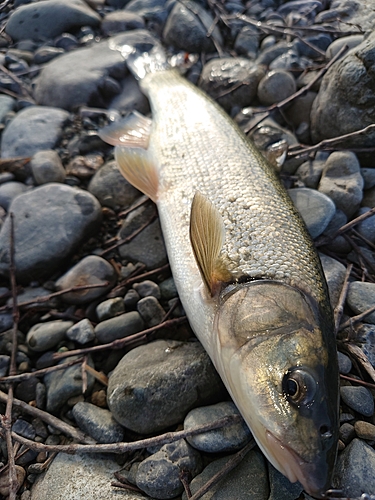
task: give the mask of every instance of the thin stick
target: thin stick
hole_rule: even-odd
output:
[[[338,331],[341,331],[359,322],[367,316],[375,311],[375,305],[365,311],[364,312],[352,317],[344,323],[339,327]]]
[[[354,264],[350,264],[347,268],[338,303],[335,308],[334,311],[335,335],[338,332],[342,315],[343,314],[344,306],[346,299],[349,286],[349,278]]]
[[[347,380],[353,383],[358,383],[356,384],[362,385],[369,388],[373,390],[375,390],[375,384],[373,383],[366,382],[360,379],[355,379],[357,378],[347,376],[342,374],[340,374],[340,378]]]
[[[84,358],[80,358],[75,360],[69,361],[65,363],[50,367],[49,367],[32,372],[28,372],[11,376],[0,377],[0,382],[10,383],[17,382],[30,379],[32,377],[40,377],[45,375],[49,373],[65,369],[69,367],[82,362]]]
[[[360,347],[354,344],[350,343],[342,343],[342,348],[346,350],[362,367],[367,373],[375,383],[375,371],[373,367],[364,353]]]

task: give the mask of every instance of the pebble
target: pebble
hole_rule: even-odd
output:
[[[13,97],[5,95],[0,95],[0,123],[4,123],[5,117],[6,119],[7,114],[14,110],[16,106],[16,101]]]
[[[270,495],[267,500],[294,500],[300,496],[303,489],[300,483],[298,482],[292,484],[286,477],[277,470],[268,462],[268,472],[270,488]]]
[[[256,63],[259,65],[269,66],[275,59],[288,51],[292,46],[291,44],[283,40],[282,40],[272,45],[263,49],[256,60]]]
[[[7,468],[0,473],[0,494],[5,498],[9,496],[9,473]],[[14,491],[18,491],[24,481],[26,476],[26,472],[24,468],[18,465],[15,465],[15,470],[17,481],[17,485]]]
[[[90,342],[95,339],[95,335],[94,328],[91,322],[86,318],[85,318],[80,321],[72,326],[67,330],[66,335],[69,339],[79,343],[80,344],[85,344]]]
[[[53,150],[45,150],[36,152],[30,162],[31,169],[35,182],[39,185],[54,182],[59,182],[63,183],[65,181],[66,173],[59,156],[57,152]]]
[[[180,422],[193,407],[218,402],[224,393],[222,383],[213,366],[208,356],[199,343],[188,343],[169,340],[158,340],[145,345],[137,347],[125,355],[110,376],[107,395],[108,405],[113,414],[115,419],[125,427],[142,434],[147,434],[160,431]]]
[[[56,290],[62,290],[77,286],[96,285],[102,286],[69,292],[63,295],[62,299],[66,302],[74,304],[84,304],[100,297],[108,292],[115,284],[117,277],[116,272],[112,265],[106,260],[99,256],[93,255],[89,255],[81,260],[56,281]]]
[[[109,343],[117,339],[126,337],[144,330],[144,323],[142,318],[138,312],[134,311],[131,311],[100,322],[95,328],[95,333],[96,337],[101,344]]]
[[[63,54],[64,54],[65,51],[61,48],[49,46],[43,46],[41,47],[35,51],[33,60],[35,64],[42,65],[46,64],[47,63],[53,59]]]
[[[143,320],[144,320],[148,327],[156,326],[157,324],[161,323],[166,313],[163,308],[160,304],[158,300],[153,296],[148,296],[139,300],[137,304],[137,309]]]
[[[274,70],[267,73],[260,81],[258,86],[257,95],[259,100],[263,105],[268,106],[282,101],[291,95],[296,92],[296,83],[292,74],[284,70]]]
[[[2,354],[0,356],[0,377],[3,377],[7,375],[10,362],[10,356]]]
[[[323,233],[333,216],[336,210],[334,202],[326,195],[310,188],[294,188],[287,191],[297,209],[301,215],[312,238],[316,238]]]
[[[258,54],[259,42],[259,31],[252,26],[243,26],[240,30],[236,37],[234,44],[234,49],[238,55],[242,55],[249,59],[256,59]]]
[[[356,433],[359,438],[366,440],[375,440],[375,425],[371,423],[359,420],[355,422],[354,427]]]
[[[38,323],[31,327],[27,334],[26,339],[28,345],[32,351],[39,352],[44,352],[53,348],[65,338],[68,329],[74,325],[72,321],[55,320],[57,321],[51,321],[44,323]]]
[[[350,283],[347,296],[347,303],[352,310],[353,310],[355,314],[360,314],[364,312],[374,306],[375,302],[375,284],[371,283],[355,281]],[[375,312],[370,313],[362,321],[366,323],[375,323]]]
[[[122,81],[122,86],[119,93],[113,97],[109,105],[109,109],[112,109],[124,115],[135,110],[144,115],[148,114],[150,110],[148,98],[141,92],[138,81],[131,75],[127,75]]]
[[[372,216],[357,224],[355,229],[361,235],[372,243],[375,243],[375,217]],[[359,216],[365,214],[372,209],[369,207],[360,207],[356,215]]]
[[[183,492],[184,488],[180,480],[181,470],[194,477],[202,470],[202,461],[199,453],[193,448],[183,439],[182,440],[164,445],[160,450],[141,462],[137,470],[136,477],[136,483],[138,487],[148,495],[159,499],[166,500],[175,497]]]
[[[333,483],[334,487],[343,490],[343,495],[353,498],[360,497],[364,492],[375,493],[375,477],[373,472],[375,467],[375,453],[374,449],[364,442],[358,439],[354,439],[342,452],[339,456],[337,462],[333,479]]]
[[[51,183],[33,189],[16,197],[11,205],[15,221],[15,263],[17,280],[24,281],[48,276],[61,266],[62,262],[75,250],[100,223],[101,219],[101,211],[99,203],[91,194],[79,189],[56,183]],[[9,268],[9,250],[10,218],[7,217],[0,231],[0,270],[2,274],[7,273]]]
[[[0,206],[4,208],[7,212],[10,205],[14,198],[20,194],[24,193],[27,189],[26,185],[20,182],[15,181],[11,181],[0,185]]]
[[[171,277],[159,283],[160,294],[161,292],[161,297],[165,300],[169,300],[174,298],[177,297],[178,293],[176,287],[173,277]]]
[[[160,289],[158,284],[150,280],[145,280],[140,283],[134,283],[133,285],[133,289],[135,289],[141,298],[152,296],[156,298],[156,299],[160,299],[161,298],[161,294]]]
[[[317,94],[313,91],[309,91],[304,94],[295,98],[285,109],[285,115],[290,123],[297,129],[303,124],[307,124],[310,131],[310,114],[312,106]],[[315,160],[311,161],[312,164],[318,163],[317,157]],[[317,187],[306,184],[306,187]],[[320,171],[317,167],[316,170]]]
[[[139,15],[135,13],[124,10],[117,11],[111,12],[105,15],[101,23],[101,29],[104,35],[111,36],[118,33],[123,32],[134,29],[141,29],[145,28],[145,22],[143,18]]]
[[[360,171],[362,176],[364,180],[364,190],[366,190],[374,187],[375,185],[375,169],[373,168],[361,168]]]
[[[122,442],[124,439],[124,429],[114,419],[110,411],[98,407],[90,403],[84,402],[78,402],[73,408],[72,412],[75,420],[80,429],[85,433],[89,435],[99,443],[111,443]]]
[[[363,179],[360,173],[360,165],[355,154],[349,151],[342,152],[335,152],[330,155],[326,162],[318,188],[319,192],[323,193],[330,197],[334,202],[337,208],[341,209],[350,218],[358,209],[362,200],[363,194]]]
[[[32,440],[34,440],[36,435],[35,429],[34,428],[32,424],[21,418],[18,418],[12,426],[12,431],[20,435],[25,438]]]
[[[331,305],[333,310],[337,306],[346,274],[346,270],[345,266],[335,259],[331,257],[327,256],[323,254],[319,254],[325,278],[328,286]]]
[[[353,425],[349,423],[344,423],[340,426],[339,431],[339,437],[342,442],[347,445],[348,444],[353,440],[356,434]]]
[[[131,309],[135,307],[140,298],[138,293],[133,289],[131,289],[127,291],[124,298],[124,302],[126,309]]]
[[[30,106],[19,111],[15,117],[6,127],[1,138],[1,158],[28,157],[32,156],[39,151],[54,148],[61,138],[63,128],[70,115],[65,111],[56,107],[40,106]]]
[[[206,92],[224,108],[228,111],[234,106],[243,107],[249,106],[256,96],[258,85],[265,73],[263,67],[247,59],[238,57],[234,58],[223,57],[219,59],[213,59],[206,63],[203,67],[199,82],[199,86]],[[246,80],[246,85],[241,84]]]
[[[349,357],[339,351],[337,352],[338,356],[339,372],[342,374],[349,374],[352,368],[352,363]]]
[[[111,161],[103,165],[95,174],[92,178],[88,187],[88,191],[92,193],[99,201],[101,205],[109,207],[115,210],[128,208],[140,195],[140,192],[130,184],[122,175],[115,161]]]
[[[344,46],[348,46],[348,50],[352,49],[362,43],[364,39],[364,36],[359,34],[353,34],[355,35],[344,36],[339,38],[335,40],[327,47],[326,54],[326,59],[331,59],[337,55]],[[343,54],[341,57],[345,56]]]
[[[340,388],[340,393],[343,400],[350,408],[367,417],[371,417],[374,413],[374,399],[371,392],[365,387],[361,386],[344,386]]]
[[[241,418],[241,421],[221,428],[188,437],[187,440],[193,447],[201,451],[210,453],[223,452],[232,452],[240,449],[251,439],[251,433],[245,422]],[[213,422],[232,415],[241,415],[232,401],[225,401],[218,404],[194,409],[189,412],[184,421],[184,430],[189,430],[195,427]]]
[[[99,320],[102,321],[113,317],[121,313],[125,313],[125,307],[123,299],[120,296],[115,298],[109,299],[100,303],[96,308],[96,314]]]

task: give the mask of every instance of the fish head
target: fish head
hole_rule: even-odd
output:
[[[216,365],[233,399],[251,430],[255,439],[268,460],[292,482],[299,481],[307,493],[316,498],[323,498],[329,487],[337,452],[339,384],[336,349],[331,320],[325,318],[313,300],[298,289],[279,282],[268,280],[258,280],[241,285],[230,286],[222,294],[215,320],[217,340]]]

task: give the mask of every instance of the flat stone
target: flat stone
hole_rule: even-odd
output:
[[[1,158],[11,158],[19,156],[30,157],[39,151],[54,148],[61,138],[63,126],[70,116],[66,111],[54,107],[42,106],[29,106],[18,112],[15,117],[6,127],[1,138]]]
[[[99,443],[111,443],[122,442],[124,438],[124,430],[122,426],[115,421],[110,411],[99,407],[90,403],[84,402],[79,402],[73,407],[72,412],[75,420],[80,429],[85,433],[89,435]]]
[[[156,297],[152,296],[148,296],[139,300],[137,304],[137,309],[140,314],[147,325],[149,327],[155,326],[161,322],[166,314],[163,308]]]
[[[90,321],[86,317],[71,327],[67,330],[66,335],[68,338],[81,344],[85,344],[95,339],[94,327]]]
[[[268,471],[270,487],[271,491],[268,500],[294,500],[299,497],[303,489],[302,485],[298,482],[292,483],[282,474],[277,470],[268,462]]]
[[[349,357],[339,351],[337,352],[338,356],[339,372],[342,374],[349,374],[352,368],[352,363]]]
[[[326,54],[327,59],[331,59],[337,55],[344,46],[347,46],[349,50],[357,46],[363,42],[364,36],[360,34],[356,34],[354,35],[350,35],[339,38],[335,40],[327,47]]]
[[[350,283],[347,296],[347,302],[350,307],[356,314],[360,314],[371,308],[375,303],[375,283],[369,283],[356,281]],[[362,321],[366,323],[375,323],[375,312],[367,315]]]
[[[96,308],[96,313],[99,321],[103,321],[110,318],[114,317],[117,315],[125,312],[125,307],[123,299],[120,296],[115,298],[107,299],[99,304]]]
[[[51,349],[64,339],[68,329],[74,325],[72,321],[55,320],[57,321],[51,321],[44,323],[38,323],[31,327],[27,334],[26,340],[28,345],[33,351],[40,352],[44,352]]]
[[[138,332],[144,329],[144,323],[139,313],[135,311],[131,311],[115,317],[99,322],[95,328],[95,334],[99,342],[103,344],[111,342],[119,338],[123,338]]]
[[[148,296],[152,296],[156,298],[156,299],[160,299],[161,297],[160,289],[158,284],[150,280],[145,280],[141,282],[133,284],[133,289],[135,289],[141,298],[147,297]]]
[[[339,431],[339,438],[343,443],[348,444],[353,440],[355,436],[355,432],[354,427],[353,425],[347,422],[345,422],[340,426]]]
[[[99,26],[100,22],[100,16],[93,10],[89,7],[87,3],[80,0],[53,0],[43,1],[21,6],[11,13],[6,28],[6,33],[15,41],[27,39],[43,41],[49,38],[53,38],[64,32],[79,28],[81,26]]]
[[[33,425],[26,421],[21,418],[18,418],[12,426],[12,431],[28,439],[34,440],[36,435],[35,429],[34,429]]]
[[[66,185],[51,183],[33,189],[16,197],[11,204],[11,210],[14,214],[15,244],[15,256],[16,276],[22,282],[32,279],[38,279],[46,277],[56,270],[91,233],[101,224],[101,211],[99,203],[90,193]],[[7,217],[0,231],[0,272],[5,275],[9,269],[9,252],[10,218]]]
[[[53,182],[59,182],[63,183],[65,181],[66,173],[60,158],[57,152],[53,150],[45,150],[43,151],[39,151],[35,153],[30,163],[32,173],[35,180],[38,185]]]
[[[11,181],[0,185],[0,206],[7,210],[8,210],[11,203],[15,197],[27,191],[27,186],[20,182],[15,181]]]
[[[98,298],[107,293],[115,284],[117,277],[115,270],[111,264],[106,260],[99,256],[93,255],[89,255],[81,260],[56,281],[56,290],[68,289],[75,286],[98,285],[101,286],[66,293],[61,298],[66,302],[76,304],[81,304],[86,303]]]
[[[374,412],[374,399],[371,392],[365,387],[361,386],[344,386],[340,388],[340,393],[343,400],[350,408],[367,417],[373,416]]]
[[[323,270],[328,286],[331,305],[333,310],[337,306],[346,274],[346,270],[345,266],[335,259],[320,253],[320,259],[322,264]]]
[[[294,78],[290,72],[283,70],[274,70],[267,73],[260,81],[258,86],[257,95],[259,100],[263,105],[268,106],[280,102],[296,92],[296,83]]]
[[[287,191],[297,209],[301,215],[312,238],[315,238],[322,234],[331,220],[336,210],[335,204],[333,202],[329,197],[315,190],[307,188],[294,188]]]
[[[242,448],[251,438],[251,433],[245,422],[241,418],[241,421],[221,428],[188,437],[187,440],[192,446],[198,450],[210,453],[232,452]],[[195,427],[213,422],[232,415],[241,415],[232,401],[227,401],[213,405],[194,409],[189,412],[184,421],[184,430],[188,430]]]
[[[375,425],[365,421],[357,420],[359,421],[355,422],[354,427],[356,433],[359,438],[366,440],[375,440]]]
[[[187,343],[170,340],[158,340],[142,346],[137,347],[125,355],[110,376],[107,396],[108,405],[116,420],[125,427],[142,434],[157,432],[180,422],[191,409],[200,405],[216,403],[224,395],[222,383],[203,347],[198,343]]]

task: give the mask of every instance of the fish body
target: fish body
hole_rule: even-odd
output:
[[[336,455],[338,420],[338,370],[331,309],[319,260],[305,226],[271,166],[220,107],[176,71],[165,66],[150,69],[150,55],[135,56],[132,67],[141,79],[140,86],[151,102],[152,124],[137,122],[114,134],[103,130],[102,138],[116,145],[115,157],[126,178],[156,202],[172,271],[179,295],[192,328],[208,353],[261,449],[274,466],[293,482],[299,480],[308,493],[321,498],[330,486],[330,479]]]

